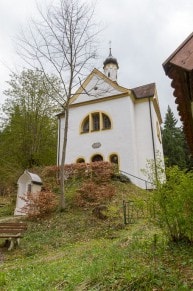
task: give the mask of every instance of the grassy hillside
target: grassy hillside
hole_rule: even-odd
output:
[[[139,201],[148,200],[148,193],[137,188],[130,184],[118,182],[112,182],[116,189],[116,194],[107,204],[105,215],[109,218],[102,220],[97,218],[92,211],[93,207],[79,207],[73,206],[73,194],[78,184],[71,185],[68,190],[68,199],[69,203],[66,212],[60,213],[54,213],[48,219],[36,222],[27,221],[28,228],[19,248],[9,252],[5,248],[0,248],[0,290],[96,290],[193,290],[193,246],[181,245],[172,245],[168,243],[163,233],[148,219],[137,220],[135,224],[123,225],[123,216],[122,201],[131,199]],[[9,205],[0,208],[0,219],[9,218],[13,204],[9,200]]]

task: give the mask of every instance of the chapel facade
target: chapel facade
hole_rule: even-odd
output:
[[[94,69],[85,80],[81,86],[70,100],[69,115],[69,123],[67,147],[66,158],[66,164],[77,163],[83,162],[88,163],[98,161],[108,161],[117,164],[119,171],[130,178],[131,182],[140,187],[146,189],[152,188],[152,184],[148,183],[147,179],[142,170],[146,168],[148,160],[156,161],[156,156],[158,152],[163,162],[163,152],[160,126],[162,122],[155,83],[148,84],[130,89],[123,87],[118,84],[117,78],[119,66],[117,59],[112,56],[111,49],[109,55],[103,63],[103,68],[104,72]],[[58,151],[57,162],[59,166],[61,160],[64,135],[64,131],[65,115],[62,113],[58,115]]]

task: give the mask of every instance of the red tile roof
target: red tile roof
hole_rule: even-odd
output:
[[[150,83],[152,84],[149,84],[141,86],[131,89],[132,90],[134,94],[137,99],[143,98],[152,97],[155,95],[155,83]]]

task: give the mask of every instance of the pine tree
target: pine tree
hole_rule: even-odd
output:
[[[181,127],[177,127],[177,122],[178,122],[173,113],[170,107],[168,106],[167,112],[165,117],[164,126],[162,130],[163,146],[164,155],[166,159],[166,165],[168,166],[172,166],[177,165],[178,167],[182,169],[186,168],[187,164],[187,160],[185,146],[186,142],[185,141],[183,132]]]

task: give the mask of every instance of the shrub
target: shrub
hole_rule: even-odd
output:
[[[91,179],[97,181],[99,180],[105,182],[111,179],[112,176],[115,170],[115,168],[114,164],[107,162],[95,162],[91,163],[84,163],[66,164],[64,167],[66,178],[74,179],[78,178],[82,178]],[[59,174],[59,167],[55,166],[47,166],[49,167],[45,167],[42,173],[42,177],[43,179],[48,178],[56,178]]]
[[[176,166],[166,170],[167,178],[167,182],[159,187],[154,193],[154,202],[157,207],[156,208],[157,217],[159,222],[164,228],[170,236],[171,240],[176,241],[193,241],[193,227],[192,229],[193,221],[193,172],[185,173]]]
[[[107,201],[112,197],[113,197],[115,193],[115,189],[112,185],[108,184],[97,184],[93,181],[87,181],[89,182],[84,182],[81,187],[77,192],[75,201],[77,206],[94,206],[98,205]]]
[[[68,190],[78,183],[79,190],[77,190],[75,195],[72,200],[72,204],[75,204],[76,206],[97,205],[102,202],[105,201],[114,195],[115,191],[114,187],[109,184],[116,170],[115,165],[111,163],[107,162],[94,162],[90,163],[85,163],[67,164],[64,166],[66,179],[65,189]],[[41,176],[44,181],[48,187],[56,192],[57,190],[54,182],[58,176],[60,168],[56,166],[47,166],[42,170]],[[70,194],[72,199],[71,192]]]
[[[26,198],[22,198],[25,200],[26,204],[27,205],[23,207],[22,211],[25,213],[27,213],[28,218],[31,219],[38,219],[43,218],[47,216],[52,212],[55,210],[57,203],[56,199],[56,195],[54,194],[50,191],[46,189],[47,190],[42,190],[41,192],[31,193],[28,192]]]
[[[129,177],[123,174],[113,174],[112,179],[112,180],[117,181],[119,181],[123,183],[131,183],[131,181]]]
[[[107,162],[92,162],[94,163],[90,163],[90,170],[92,177],[93,180],[98,183],[104,183],[110,181],[115,171],[115,165],[111,163]]]

